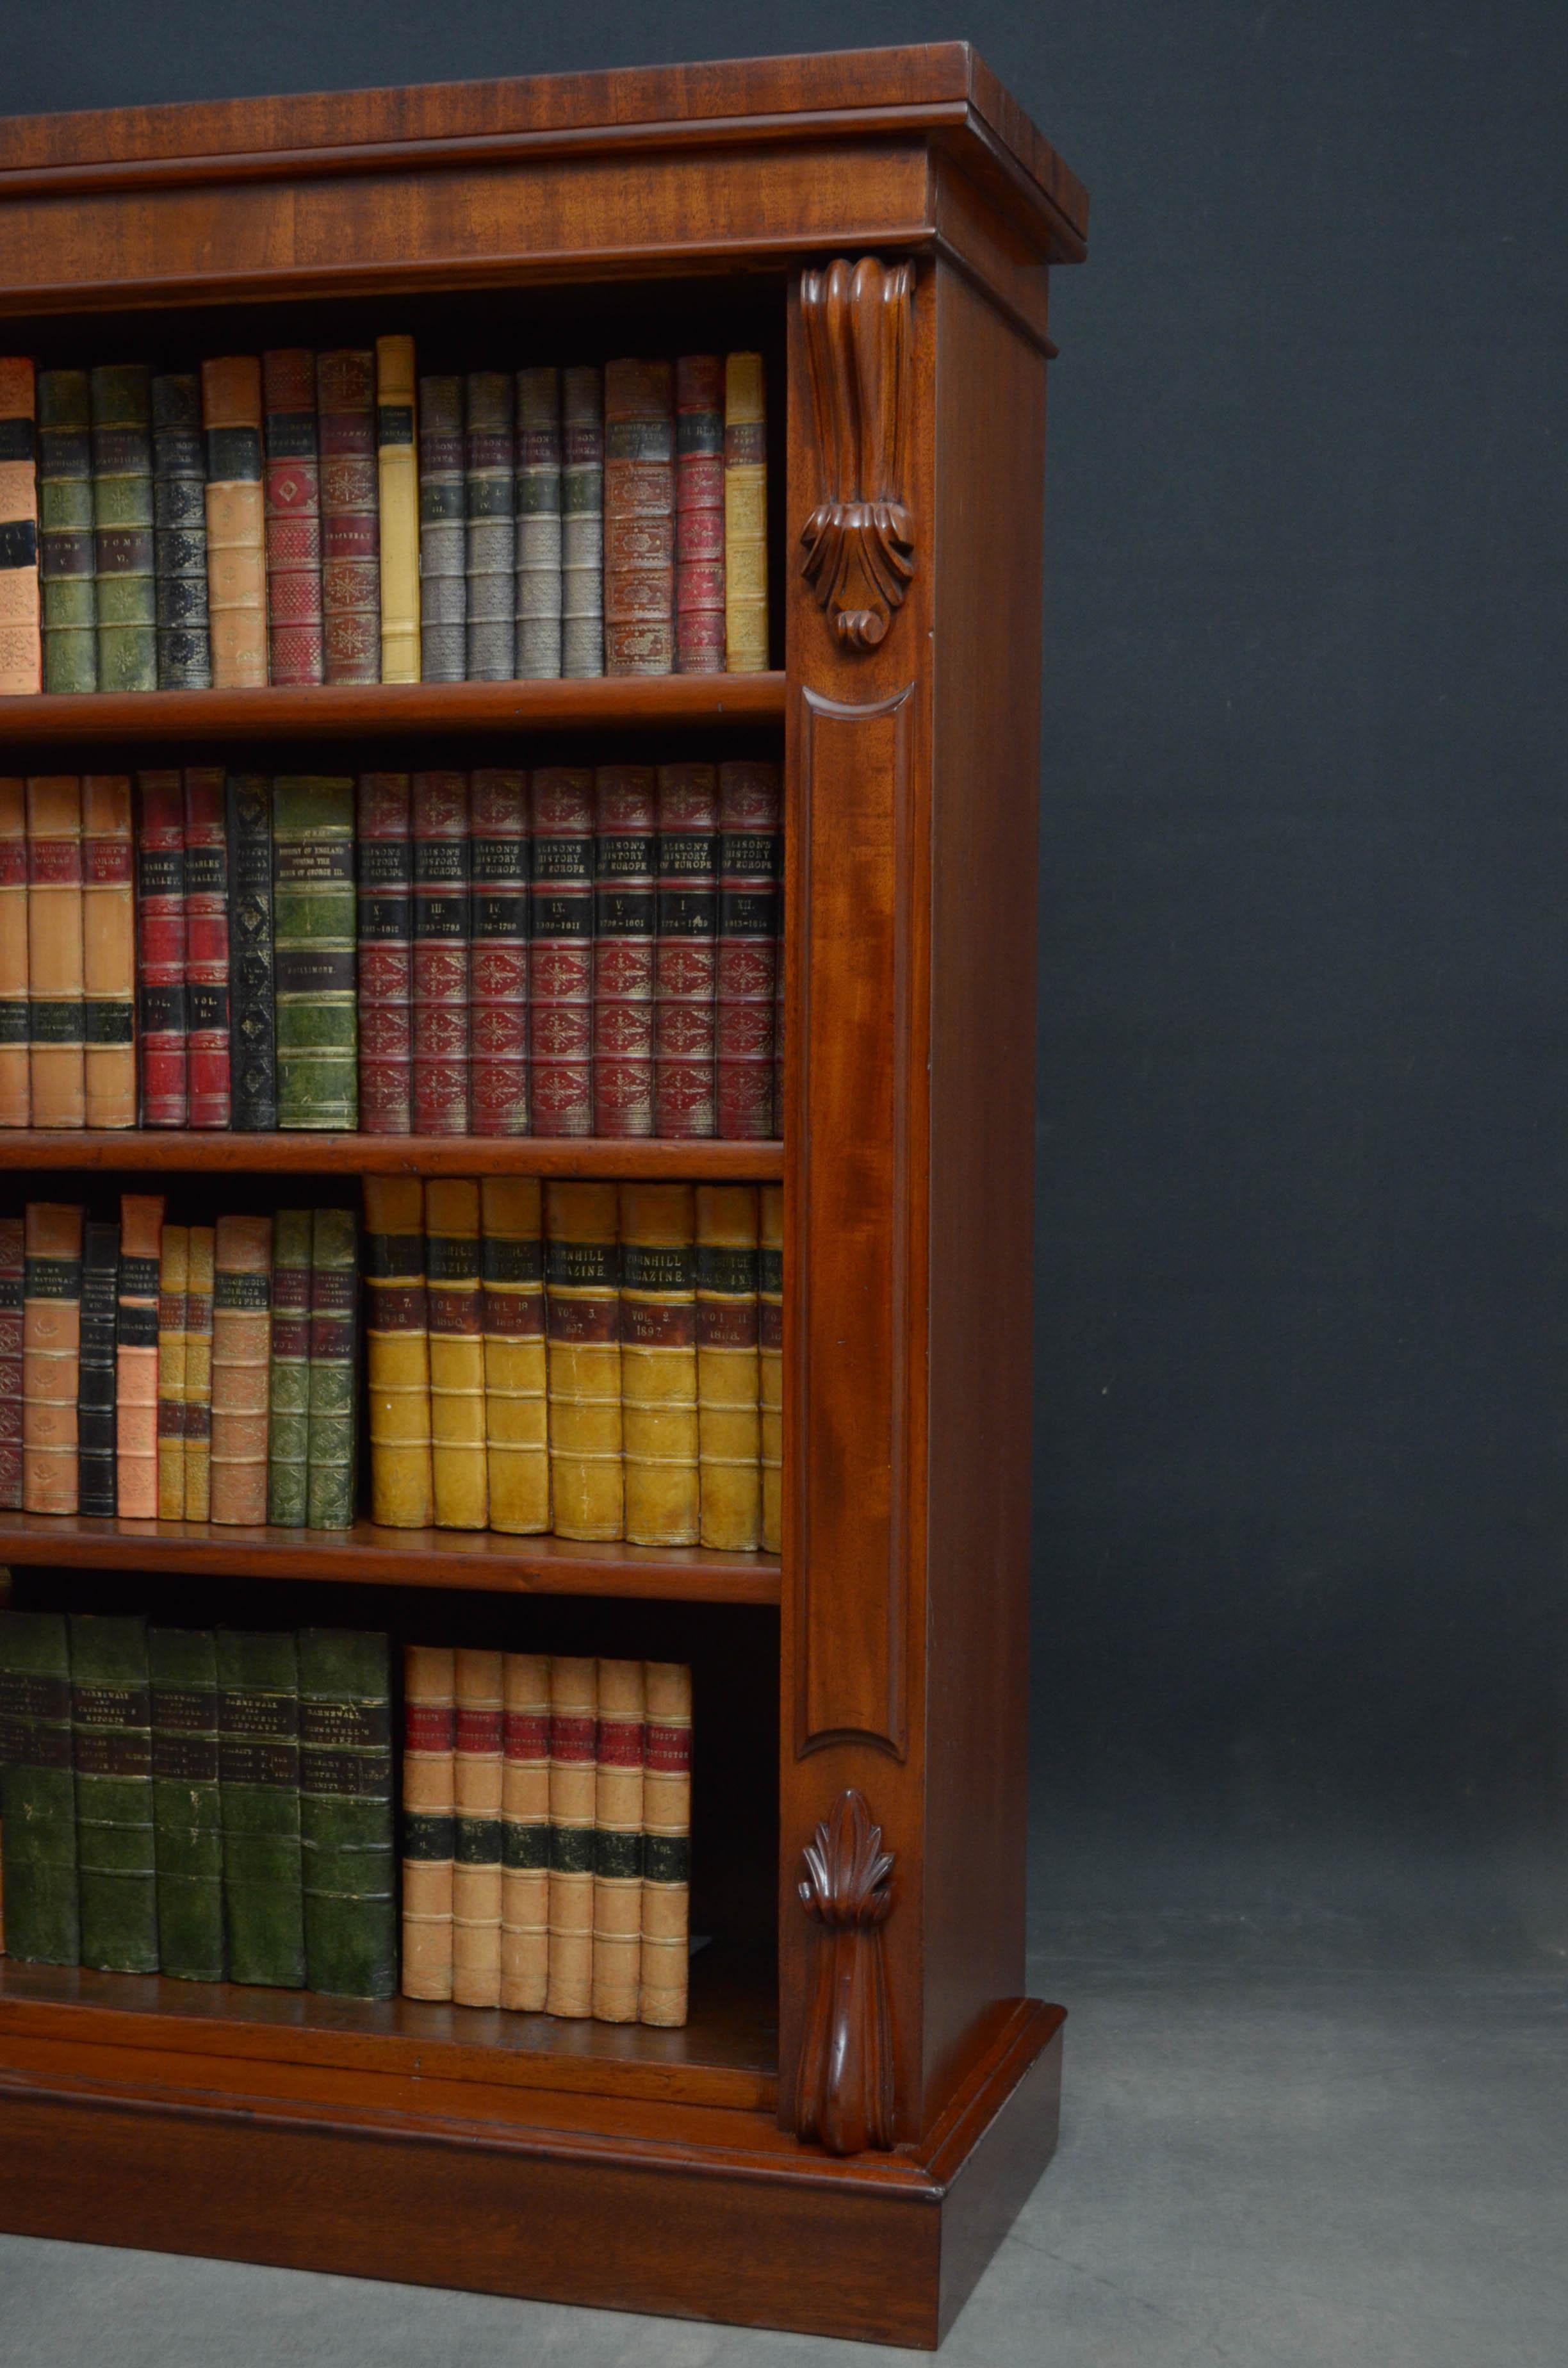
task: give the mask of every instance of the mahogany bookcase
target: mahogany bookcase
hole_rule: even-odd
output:
[[[308,763],[546,761],[558,751],[781,750],[787,770],[787,1121],[783,1145],[491,1142],[165,1133],[0,1135],[12,1206],[89,1171],[106,1191],[150,1175],[236,1206],[372,1170],[778,1178],[786,1187],[786,1520],[782,1558],[356,1528],[341,1536],[0,1515],[0,1552],[24,1600],[139,1607],[138,1588],[173,1588],[187,1617],[377,1618],[433,1603],[480,1638],[691,1656],[698,1677],[693,1918],[716,1939],[694,1958],[689,2025],[665,2032],[397,2001],[388,2007],[0,1962],[0,2226],[21,2231],[930,2346],[937,2343],[1053,2148],[1062,2012],[1023,1993],[1037,838],[1048,267],[1084,256],[1085,194],[967,45],[0,121],[0,345],[53,362],[176,358],[414,329],[425,368],[758,345],[767,359],[774,671],[764,676],[19,699],[0,702],[0,770],[180,761]]]

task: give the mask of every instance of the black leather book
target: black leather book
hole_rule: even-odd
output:
[[[231,774],[227,783],[227,831],[230,870],[230,962],[232,1126],[238,1132],[275,1132],[277,1125],[271,809],[270,780],[264,775]]]
[[[205,504],[205,466],[199,381],[194,374],[177,373],[155,377],[152,385],[157,673],[160,689],[207,689],[211,685]]]
[[[117,1334],[119,1235],[118,1224],[88,1223],[85,1229],[78,1388],[79,1509],[83,1515],[112,1517],[116,1514]]]

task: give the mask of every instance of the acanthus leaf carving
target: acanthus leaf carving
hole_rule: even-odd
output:
[[[909,261],[888,268],[873,256],[852,263],[843,257],[801,276],[801,301],[818,450],[821,499],[801,530],[801,570],[842,642],[862,651],[881,644],[913,578],[915,562],[914,522],[905,502],[904,475],[910,446],[915,268]]]
[[[797,2080],[795,2124],[798,2135],[839,2156],[892,2147],[894,2095],[892,2015],[881,1930],[892,1907],[892,1858],[860,1792],[845,1789],[802,1855],[801,1904],[818,1927],[816,1966]]]

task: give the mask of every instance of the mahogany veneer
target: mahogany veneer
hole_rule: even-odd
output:
[[[0,1169],[116,1173],[158,1172],[202,1174],[479,1176],[488,1174],[746,1181],[778,1180],[783,1171],[783,1144],[774,1142],[635,1141],[592,1138],[569,1140],[371,1135],[303,1133],[258,1134],[174,1130],[74,1131],[0,1129]]]

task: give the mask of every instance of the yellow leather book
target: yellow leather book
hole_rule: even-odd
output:
[[[35,1513],[71,1514],[79,1507],[78,1398],[84,1213],[80,1206],[32,1202],[25,1209],[22,1355],[23,1510]]]
[[[366,1348],[372,1520],[381,1526],[426,1528],[434,1519],[430,1373],[425,1260],[425,1191],[418,1178],[367,1176],[364,1181],[364,1252]]]
[[[585,1541],[619,1539],[623,1533],[622,1427],[617,1194],[613,1183],[551,1180],[546,1186],[546,1273],[550,1450],[553,1524],[556,1534]]]
[[[641,1661],[602,1659],[598,1661],[592,2007],[595,2019],[615,2022],[636,2022],[640,2014],[645,1702],[644,1665]]]
[[[210,1520],[222,1525],[264,1524],[267,1519],[272,1227],[269,1216],[229,1214],[217,1219],[211,1355]]]
[[[687,2021],[689,1937],[689,1858],[692,1704],[691,1671],[686,1665],[645,1663],[645,1748],[642,1804],[644,1830],[640,2000],[640,2021],[660,2027],[681,2027]]]
[[[453,1885],[452,1998],[457,2005],[492,2006],[499,2005],[502,1909],[503,1689],[501,1652],[459,1648],[455,1654],[456,1742],[454,1797],[456,1816]]]
[[[381,680],[388,683],[419,681],[421,674],[419,600],[418,488],[415,403],[415,349],[412,336],[392,336],[377,339],[377,444],[380,506]]]
[[[539,1178],[485,1178],[481,1186],[484,1326],[484,1375],[490,1527],[510,1534],[540,1534],[551,1528],[541,1191]]]
[[[27,780],[28,973],[31,1122],[35,1127],[82,1128],[85,1124],[82,839],[81,784],[75,776],[40,776]]]
[[[116,1418],[118,1511],[120,1519],[155,1519],[158,1508],[159,1439],[159,1295],[162,1230],[165,1202],[163,1195],[122,1195],[120,1201],[120,1254],[119,1285]]]
[[[30,1121],[28,985],[28,870],[25,786],[21,777],[0,777],[0,1127],[27,1127]]]
[[[437,1526],[475,1530],[486,1528],[488,1519],[483,1312],[480,1281],[480,1201],[478,1183],[472,1179],[432,1178],[426,1185],[426,1225],[434,1518]]]
[[[783,1307],[783,1189],[776,1184],[759,1188],[759,1367],[761,1507],[761,1541],[764,1550],[778,1554],[782,1549],[783,1378],[782,1337]]]
[[[450,1647],[410,1644],[405,1647],[403,1780],[403,1991],[409,1998],[445,2000],[452,1997],[455,1818],[455,1655]]]
[[[179,1520],[185,1516],[185,1432],[186,1326],[189,1260],[189,1227],[164,1224],[162,1231],[158,1295],[158,1474],[157,1514],[160,1519]]]
[[[726,671],[766,671],[767,666],[766,410],[762,355],[742,351],[726,357],[724,454]]]
[[[622,1412],[626,1539],[635,1543],[670,1546],[697,1543],[699,1531],[698,1373],[696,1330],[695,1201],[689,1184],[630,1183],[619,1186]]]
[[[262,388],[258,356],[210,358],[201,365],[202,406],[207,456],[205,503],[212,686],[218,689],[264,687],[268,682],[268,662],[262,451]]]
[[[504,1655],[503,1877],[500,2004],[511,2010],[542,2011],[547,2001],[549,1968],[550,1735],[551,1681],[549,1656],[510,1653]]]
[[[758,1211],[756,1188],[750,1186],[698,1186],[696,1192],[701,1538],[704,1546],[754,1552],[761,1541],[761,1500],[757,1298]]]
[[[136,962],[131,790],[129,776],[87,774],[82,780],[85,1123],[89,1129],[132,1128],[138,1121],[134,1017]]]
[[[594,1937],[597,1772],[597,1665],[594,1658],[555,1656],[551,1664],[549,1957],[547,2011],[567,2018],[586,2018],[591,2014]]]
[[[184,1519],[192,1521],[207,1521],[210,1515],[210,1412],[215,1239],[212,1226],[193,1225],[189,1228],[186,1305],[186,1353],[184,1399]]]

